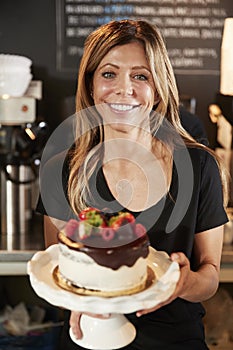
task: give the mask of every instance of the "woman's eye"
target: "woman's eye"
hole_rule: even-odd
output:
[[[114,77],[116,75],[112,72],[106,72],[102,73],[102,76],[105,78],[109,79]]]
[[[143,74],[138,74],[134,76],[135,79],[144,81],[148,80],[147,76]]]

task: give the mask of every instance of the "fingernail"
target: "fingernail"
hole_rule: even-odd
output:
[[[174,261],[179,259],[179,255],[175,253],[174,252],[171,256],[171,259]]]

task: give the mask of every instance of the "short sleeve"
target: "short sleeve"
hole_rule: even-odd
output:
[[[204,231],[225,224],[228,220],[223,204],[223,195],[221,179],[217,163],[214,157],[208,152],[204,150],[203,155],[201,162],[201,171],[200,188],[198,208],[198,212],[196,228],[196,233]]]
[[[70,207],[67,195],[67,188],[68,168],[67,161],[64,154],[61,153],[52,158],[44,164],[40,172],[40,196],[37,205],[36,211],[42,214],[62,220],[66,221],[74,216]]]

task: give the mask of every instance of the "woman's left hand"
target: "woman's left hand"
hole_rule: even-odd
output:
[[[172,253],[171,255],[171,259],[172,261],[176,261],[179,265],[180,269],[180,277],[177,283],[174,293],[166,300],[158,304],[154,307],[149,309],[145,309],[137,311],[136,315],[139,317],[141,316],[157,310],[158,309],[170,303],[178,297],[181,297],[186,288],[188,279],[188,275],[191,273],[190,268],[190,264],[188,259],[185,255],[184,253],[178,252],[176,253]]]

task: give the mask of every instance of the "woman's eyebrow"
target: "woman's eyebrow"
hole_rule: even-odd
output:
[[[99,69],[102,69],[108,66],[115,67],[113,68],[119,69],[120,67],[116,64],[111,63],[107,63],[99,67]],[[141,65],[139,66],[135,66],[131,67],[132,70],[143,69],[148,70],[146,71],[151,72],[150,69],[145,66]]]
[[[111,66],[118,69],[121,68],[117,65],[112,63],[105,63],[105,64],[99,67],[99,69],[102,69],[108,66]]]
[[[145,66],[141,65],[142,66],[136,66],[132,67],[133,70],[142,69],[144,69],[148,71],[149,72],[151,72],[150,69]]]

